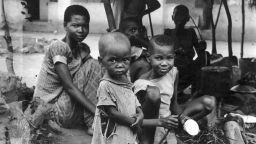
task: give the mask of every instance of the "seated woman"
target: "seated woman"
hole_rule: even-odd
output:
[[[44,121],[55,129],[60,130],[63,128],[68,129],[81,128],[91,130],[97,101],[96,94],[101,76],[101,66],[98,62],[90,56],[90,49],[88,45],[82,42],[87,36],[89,32],[90,15],[85,7],[78,5],[71,5],[65,10],[64,17],[64,26],[66,33],[65,37],[63,39],[54,41],[46,52],[38,78],[35,90],[33,97],[34,101],[39,103],[37,108],[32,105],[25,111],[30,113],[34,119],[38,119],[43,115]],[[47,104],[50,108],[50,110],[44,113],[39,108]],[[41,122],[37,125],[41,126]],[[88,126],[84,128],[81,126]],[[50,117],[46,116],[50,115]]]

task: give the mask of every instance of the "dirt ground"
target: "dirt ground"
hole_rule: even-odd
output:
[[[14,56],[14,68],[17,75],[23,78],[23,82],[26,82],[28,86],[30,86],[35,85],[36,79],[37,74],[39,73],[41,65],[44,55],[43,53],[23,54],[19,53],[15,53]],[[63,36],[63,34],[43,33],[28,33],[18,34],[14,33],[13,35],[18,37],[23,37],[23,39],[19,38],[14,39],[13,41],[14,49],[20,49],[20,45],[27,46],[33,44],[33,42],[38,41],[38,39],[44,39],[49,41],[55,38],[56,39],[61,39]],[[98,41],[100,37],[100,35],[96,35],[90,34],[89,35],[84,41],[85,42],[91,47],[91,53],[92,57],[97,58],[99,54],[98,53]],[[245,42],[244,47],[244,57],[256,57],[256,43],[252,42]],[[6,55],[5,54],[1,54],[1,51],[5,51],[5,43],[2,38],[1,40],[0,38],[0,71],[6,71],[5,60]],[[217,43],[217,52],[223,55],[224,56],[228,56],[228,46],[227,42],[219,41]],[[240,50],[241,44],[238,42],[234,42],[232,43],[233,49],[233,55],[237,56],[239,59],[240,55]],[[209,39],[207,42],[207,51],[211,52],[211,42]]]

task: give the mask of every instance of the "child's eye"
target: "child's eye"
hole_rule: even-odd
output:
[[[155,57],[156,60],[162,60],[162,57]]]
[[[130,62],[130,59],[129,58],[125,58],[124,57],[123,62],[128,63],[126,62]]]
[[[116,59],[111,59],[109,60],[111,63],[115,63],[116,61]]]
[[[173,55],[169,56],[168,55],[167,59],[174,59],[176,57]]]
[[[71,25],[74,27],[78,27],[80,25],[75,24]]]

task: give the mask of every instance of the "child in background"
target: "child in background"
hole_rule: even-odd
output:
[[[132,84],[128,79],[126,74],[128,70],[130,62],[131,54],[130,43],[127,37],[121,33],[117,32],[109,33],[101,37],[99,41],[99,60],[102,64],[105,69],[105,73],[100,83],[97,93],[98,100],[94,124],[94,131],[92,140],[92,144],[110,143],[111,144],[123,144],[125,143],[134,144],[138,142],[137,133],[140,129],[141,124],[144,116],[143,115],[140,104],[133,92],[131,88]]]
[[[198,40],[195,30],[192,28],[185,28],[186,23],[190,20],[189,10],[186,6],[182,5],[179,5],[175,7],[173,12],[172,19],[175,25],[175,29],[165,29],[164,34],[168,36],[173,37],[175,42],[175,46],[174,48],[176,52],[177,56],[176,54],[174,65],[178,68],[180,75],[179,74],[180,79],[179,84],[179,88],[178,86],[179,91],[184,89],[188,87],[188,86],[192,84],[192,92],[195,92],[196,88],[198,88],[196,81],[198,74],[197,74],[200,69],[194,63],[196,56],[200,50],[200,46]]]
[[[150,66],[146,59],[147,56],[146,53],[148,47],[149,41],[146,32],[145,28],[141,25],[140,26],[139,22],[137,18],[130,17],[121,21],[119,29],[119,31],[126,35],[129,39],[131,44],[131,62],[129,72],[130,72],[131,82],[133,82],[139,78],[140,76],[141,75],[146,72],[150,69]]]
[[[164,117],[168,117],[169,121],[169,125],[174,129],[167,135],[167,144],[173,144],[177,143],[175,135],[174,130],[178,125],[178,115],[186,116],[190,116],[197,121],[206,115],[211,112],[215,105],[215,101],[214,97],[210,96],[204,96],[189,102],[182,108],[177,102],[178,71],[174,64],[175,53],[174,50],[174,43],[173,39],[167,36],[163,35],[159,35],[152,38],[150,42],[150,46],[148,50],[149,54],[149,61],[152,68],[150,71],[142,75],[134,84],[134,91],[137,96],[140,100],[147,99],[147,101],[141,101],[143,111],[154,111],[154,107],[148,104],[152,101],[156,101],[158,95],[160,100],[160,105],[158,113],[158,118]],[[154,143],[158,144],[160,140],[164,135],[168,131],[164,127],[159,124],[160,121],[156,121],[153,117],[153,115],[149,116],[152,113],[145,112],[145,118],[143,121],[143,127],[158,126],[156,129],[154,139]],[[154,97],[147,97],[151,96],[150,91],[155,87],[159,89],[159,94],[156,93]],[[147,143],[151,143],[149,139],[152,137],[147,137],[144,139]],[[145,131],[145,136],[146,135],[147,131]]]

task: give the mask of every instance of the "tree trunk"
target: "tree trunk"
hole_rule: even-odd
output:
[[[115,29],[116,29],[116,26],[113,13],[111,6],[110,0],[102,0],[102,1],[104,4],[104,6],[107,17],[109,27],[108,30],[110,32]]]
[[[214,23],[212,11],[213,9],[214,0],[211,0],[211,7],[210,5],[211,17],[210,15],[211,19],[210,17],[211,21],[212,37],[212,54],[217,54],[216,43],[216,35],[215,31],[216,33],[216,28]]]
[[[15,75],[13,64],[13,51],[12,40],[10,35],[8,23],[6,19],[6,16],[4,6],[4,0],[2,0],[2,13],[4,22],[4,26],[3,28],[5,33],[4,38],[7,44],[8,53],[6,59],[6,64],[8,72],[9,73],[13,75]]]
[[[222,7],[222,3],[223,5],[222,1],[221,1],[218,12],[217,17],[215,23],[214,22],[213,18],[213,14],[211,13],[211,19],[212,33],[212,54],[217,54],[216,41],[216,30],[220,14],[221,9]],[[214,0],[211,1],[212,3],[211,11],[212,12],[214,1]]]
[[[232,20],[228,5],[227,0],[222,0],[227,16],[228,20],[228,51],[229,57],[232,57],[233,56],[232,47]]]
[[[243,58],[244,45],[244,41],[245,27],[245,11],[244,6],[245,8],[244,4],[244,0],[242,0],[242,7],[241,5],[242,9],[241,7],[242,13],[242,26],[241,41],[241,53],[240,57]]]

